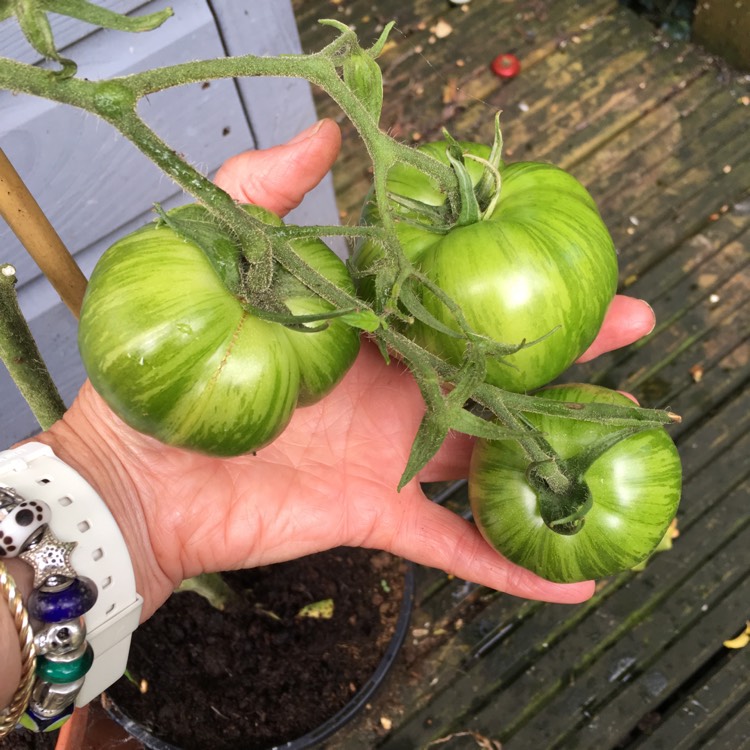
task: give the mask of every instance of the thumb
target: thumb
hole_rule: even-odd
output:
[[[328,118],[318,122],[286,143],[266,149],[246,151],[227,160],[217,172],[214,182],[239,202],[256,204],[282,216],[300,204],[305,195],[319,183],[334,163],[341,145],[341,134],[337,124]]]

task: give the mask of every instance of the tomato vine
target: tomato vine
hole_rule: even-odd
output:
[[[467,190],[463,154],[451,141],[448,163],[427,152],[399,143],[379,128],[383,92],[381,71],[377,61],[393,24],[389,24],[371,49],[361,47],[354,31],[337,21],[322,21],[336,32],[335,39],[317,53],[271,57],[247,55],[179,64],[100,81],[76,79],[74,62],[62,59],[48,37],[30,40],[44,55],[59,62],[62,70],[54,72],[0,57],[0,87],[53,100],[85,110],[106,120],[207,210],[236,240],[250,265],[261,275],[251,280],[258,289],[271,284],[274,262],[347,317],[348,324],[369,332],[387,358],[393,352],[413,370],[428,407],[401,484],[413,478],[437,450],[449,430],[458,430],[485,438],[497,439],[514,438],[550,490],[564,494],[571,485],[552,446],[524,415],[531,413],[577,421],[588,421],[632,432],[653,429],[679,419],[670,412],[609,403],[566,404],[504,390],[486,381],[488,359],[513,352],[519,345],[503,345],[474,330],[459,304],[407,258],[397,228],[397,210],[390,199],[388,176],[397,165],[417,169],[444,197],[443,218],[448,224],[460,222],[471,212],[470,196],[477,196],[477,211],[492,211],[492,198],[501,182],[498,166],[502,144],[500,132],[476,189]],[[302,77],[327,92],[356,127],[373,164],[373,197],[379,217],[377,226],[269,226],[241,208],[224,192],[182,158],[141,119],[136,110],[139,99],[158,91],[195,82],[247,76]],[[377,306],[337,285],[306,263],[294,249],[295,239],[338,235],[370,240],[381,246],[384,258],[373,280],[385,303]],[[465,353],[460,361],[449,361],[404,334],[397,323],[414,318],[415,305],[404,304],[414,279],[441,299],[455,323],[456,335],[463,339]],[[54,10],[80,17],[91,12],[85,0],[68,0]],[[95,22],[123,29],[112,14]],[[472,402],[484,408],[490,420],[466,408]],[[5,7],[5,15],[28,3],[19,0]],[[154,28],[166,19],[154,17],[150,23]],[[53,4],[41,2],[35,6],[42,11]],[[284,322],[295,324],[294,315]]]

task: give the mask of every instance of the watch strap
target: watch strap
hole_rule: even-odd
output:
[[[139,624],[143,600],[136,590],[132,563],[126,543],[113,516],[99,495],[81,475],[54,455],[50,446],[32,441],[10,450],[0,452],[0,486],[10,487],[28,500],[40,500],[48,504],[52,511],[49,527],[58,538],[77,544],[71,555],[71,563],[79,575],[90,579],[97,585],[98,595],[95,605],[84,615],[88,641],[94,653],[94,660],[75,702],[77,706],[85,705],[116,681],[125,672],[132,633]]]

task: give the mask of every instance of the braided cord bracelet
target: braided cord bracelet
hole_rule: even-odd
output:
[[[14,580],[7,570],[4,564],[0,560],[0,586],[13,616],[15,626],[17,630],[21,648],[22,664],[22,672],[20,684],[9,706],[0,712],[0,739],[10,733],[28,706],[35,679],[36,657],[33,632],[29,622],[29,615]]]

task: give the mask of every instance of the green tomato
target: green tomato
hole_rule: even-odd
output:
[[[131,426],[166,443],[214,455],[231,456],[258,449],[278,436],[290,420],[296,406],[315,403],[333,389],[354,361],[359,349],[358,331],[333,318],[325,329],[306,333],[255,316],[227,284],[227,278],[240,278],[239,255],[230,242],[215,242],[220,251],[210,255],[163,222],[155,222],[119,240],[103,254],[91,277],[82,307],[79,332],[79,346],[84,366],[94,387],[118,416]],[[295,315],[326,313],[333,308],[280,268],[275,268],[271,293],[276,300]],[[353,293],[353,285],[343,262],[319,240],[297,240],[293,245],[300,257],[339,287]],[[281,224],[278,218],[255,207],[248,209],[268,223]],[[195,205],[169,213],[179,216],[178,211],[197,211]]]
[[[519,392],[529,391],[551,381],[566,369],[589,347],[599,330],[617,287],[617,262],[612,240],[589,193],[574,177],[553,165],[538,163],[516,163],[500,166],[502,182],[496,207],[485,219],[441,233],[435,225],[416,226],[417,213],[393,200],[391,204],[397,220],[397,232],[404,253],[413,264],[458,304],[472,329],[500,343],[512,345],[544,339],[504,358],[488,362],[487,381],[504,389]],[[440,207],[446,200],[425,175],[409,165],[399,164],[388,176],[388,194]],[[445,332],[417,320],[404,331],[419,344],[456,365],[461,363],[465,343]],[[383,245],[368,240],[359,246],[351,262],[359,273],[373,270],[383,260]],[[421,302],[435,318],[450,329],[459,330],[449,310],[429,290],[421,289]],[[371,195],[363,211],[363,223],[378,224],[381,218]],[[432,143],[421,148],[446,163],[446,143]],[[361,296],[377,302],[372,277],[365,277],[360,287]],[[461,143],[467,152],[487,159],[490,150],[482,145]],[[483,165],[465,160],[474,185],[482,175]]]
[[[477,441],[472,454],[469,483],[469,496],[476,524],[489,543],[508,559],[552,581],[573,582],[603,577],[631,568],[644,560],[657,548],[677,510],[681,492],[681,464],[675,445],[663,427],[630,435],[611,447],[591,463],[580,478],[588,488],[593,503],[577,533],[565,534],[550,528],[542,518],[542,496],[529,479],[530,461],[516,441]],[[527,414],[528,421],[538,429],[563,461],[569,461],[595,442],[619,429],[597,423]],[[541,390],[536,397],[567,402],[633,405],[625,396],[605,388],[589,385],[565,385]]]

